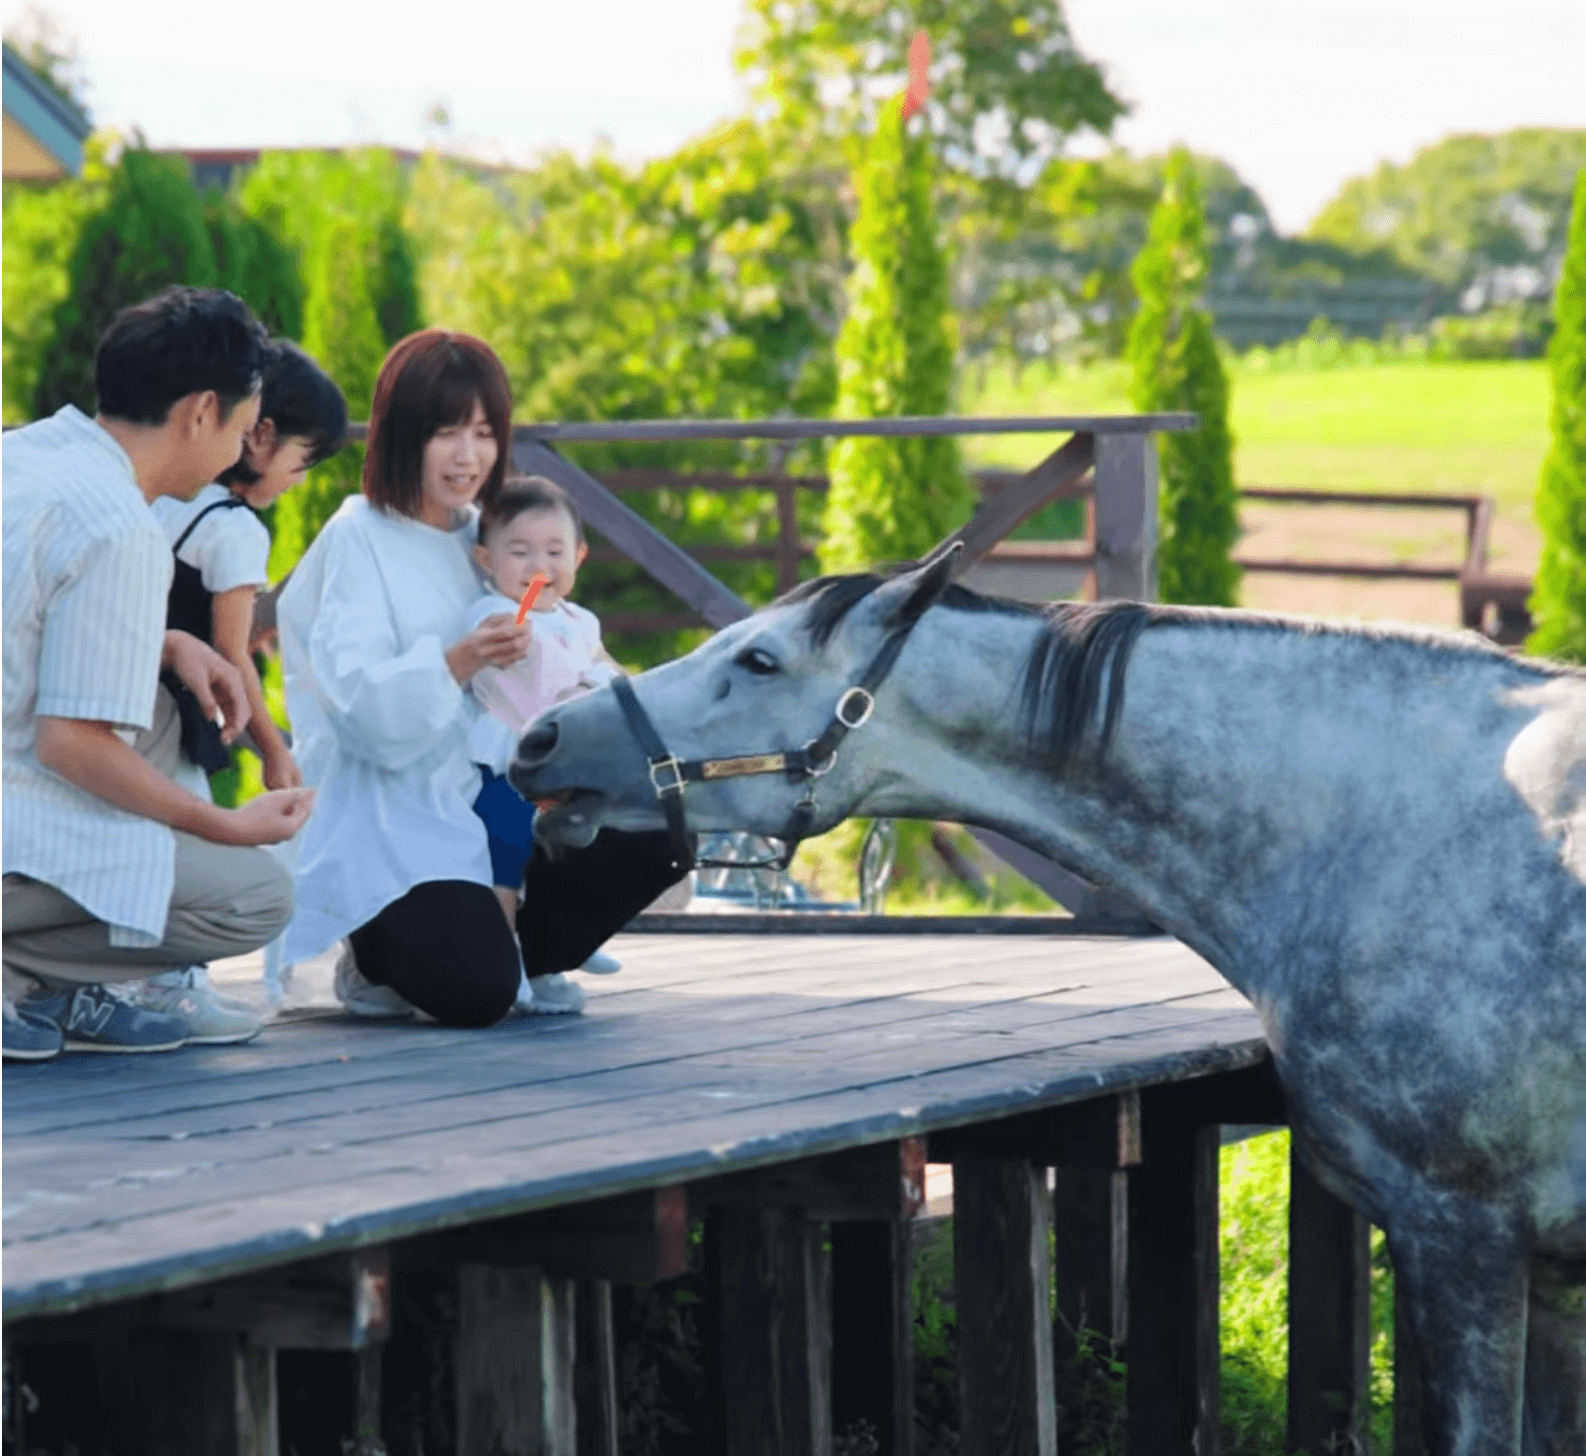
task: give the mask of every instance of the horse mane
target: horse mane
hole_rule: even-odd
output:
[[[1042,625],[1024,665],[1019,686],[1020,720],[1033,752],[1056,773],[1070,768],[1083,747],[1099,712],[1103,719],[1094,743],[1098,758],[1107,752],[1123,710],[1127,669],[1140,636],[1150,628],[1172,625],[1215,631],[1255,630],[1292,635],[1390,642],[1431,654],[1506,665],[1526,675],[1541,678],[1586,676],[1581,669],[1564,664],[1516,658],[1480,638],[1398,624],[1390,626],[1285,616],[1249,611],[1127,601],[1032,603],[980,593],[953,582],[935,605],[951,610],[1039,619]],[[918,565],[903,563],[879,571],[817,578],[800,584],[777,600],[774,606],[807,604],[808,614],[801,626],[817,649],[825,646],[850,612],[886,582]]]

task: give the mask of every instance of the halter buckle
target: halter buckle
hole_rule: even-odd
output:
[[[682,794],[686,786],[682,763],[674,754],[662,759],[649,761],[649,772],[651,781],[658,798],[663,798],[670,793]],[[663,775],[669,772],[671,779],[663,781]]]
[[[835,718],[847,729],[852,730],[864,725],[872,715],[875,705],[874,695],[862,686],[852,686],[845,691],[835,708]],[[857,699],[860,703],[855,716],[849,717],[850,705]]]
[[[828,752],[825,761],[818,764],[812,761],[808,762],[803,771],[806,778],[815,779],[826,775],[834,768],[838,750],[834,748]],[[805,743],[802,751],[807,755],[809,749],[819,740],[813,737]]]

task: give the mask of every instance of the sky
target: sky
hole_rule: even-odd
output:
[[[95,123],[141,127],[152,145],[194,148],[372,143],[419,147],[436,141],[490,160],[525,161],[553,145],[587,151],[602,139],[627,159],[659,155],[744,107],[747,97],[731,63],[742,0],[520,0],[513,5],[281,0],[257,8],[180,0],[53,0],[44,9],[78,46]],[[1079,46],[1133,108],[1113,139],[1139,152],[1181,143],[1225,158],[1263,195],[1280,231],[1299,231],[1346,179],[1454,133],[1529,125],[1586,127],[1586,0],[1087,0],[1066,0],[1065,13]],[[439,102],[452,118],[444,133],[424,120]],[[30,7],[3,0],[8,32]]]

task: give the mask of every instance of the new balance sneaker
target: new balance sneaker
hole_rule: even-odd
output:
[[[188,988],[202,992],[209,1000],[233,1013],[252,1014],[253,1008],[246,1000],[221,992],[213,987],[206,964],[196,964],[157,974],[143,984],[148,987],[169,988]]]
[[[3,1001],[3,1051],[5,1060],[40,1061],[52,1058],[62,1050],[63,1036],[60,1027],[47,1018],[32,1011],[19,1010],[9,996]]]
[[[603,950],[596,949],[579,969],[590,974],[607,975],[616,973],[622,969],[622,962]]]
[[[158,984],[155,979],[145,983],[138,996],[139,1005],[147,1009],[181,1019],[188,1026],[188,1043],[202,1045],[224,1045],[245,1043],[258,1036],[263,1024],[255,1014],[236,1003],[228,1001],[204,986]]]
[[[533,995],[530,1004],[521,1008],[532,1014],[564,1015],[582,1013],[586,1002],[585,993],[561,972],[528,978],[528,986]]]
[[[417,1009],[392,989],[369,982],[357,968],[350,945],[344,945],[335,967],[334,986],[336,996],[348,1014],[356,1018],[376,1020],[411,1020],[418,1014]]]
[[[91,983],[70,990],[63,988],[30,999],[18,1010],[51,1020],[62,1030],[64,1050],[126,1054],[171,1051],[185,1045],[189,1038],[187,1024],[180,1018],[138,1006],[120,987]]]

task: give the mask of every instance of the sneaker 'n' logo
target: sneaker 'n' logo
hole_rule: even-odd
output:
[[[72,997],[65,1030],[73,1033],[84,1032],[96,1035],[103,1032],[117,1010],[117,1002],[110,997],[102,994],[95,996],[90,990],[82,990]]]

